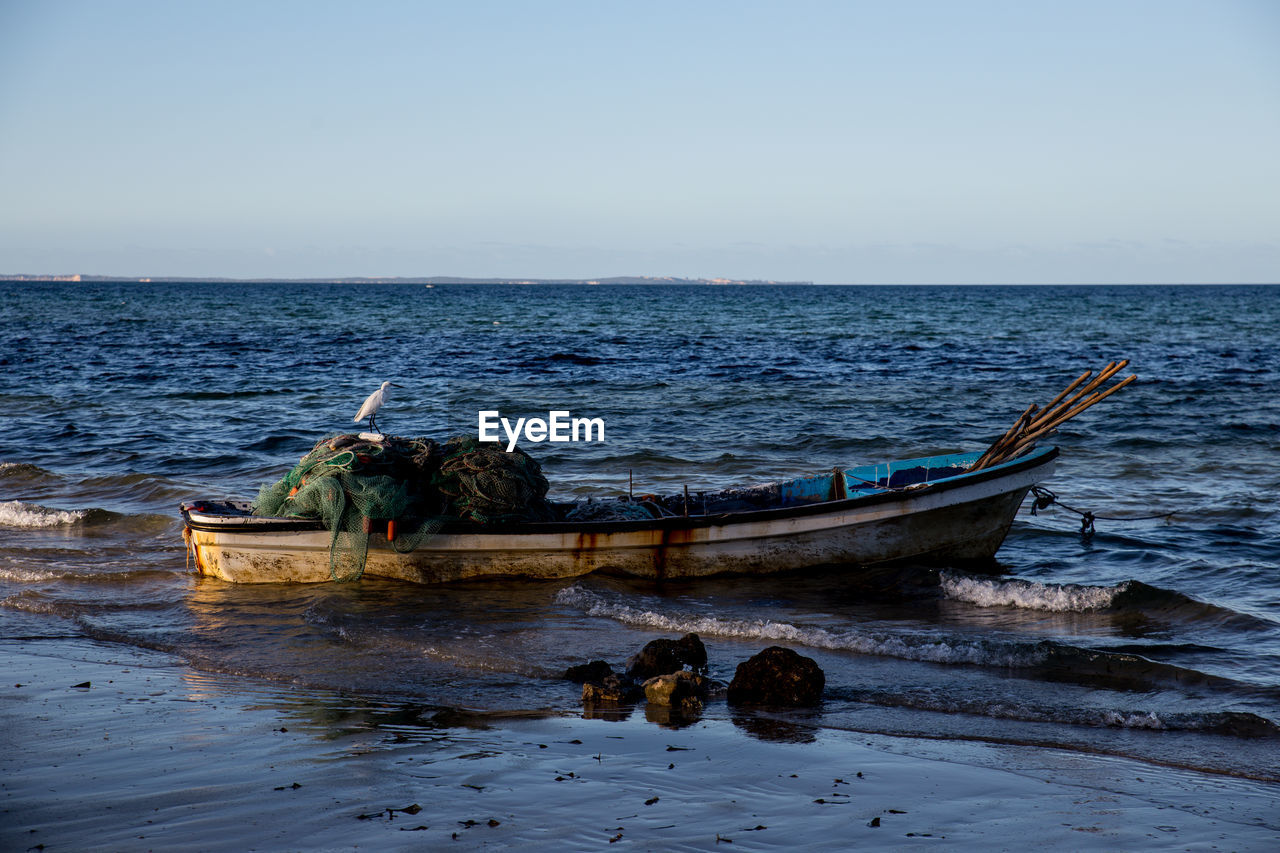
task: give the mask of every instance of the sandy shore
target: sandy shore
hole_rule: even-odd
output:
[[[1032,748],[901,739],[827,730],[750,731],[722,718],[675,730],[646,720],[642,710],[623,722],[556,716],[447,715],[199,673],[166,656],[66,639],[0,643],[0,850],[293,850],[478,848],[700,850],[918,848],[923,846],[989,850],[1080,849],[1275,850],[1280,844],[1280,786],[1205,775],[1118,759]]]

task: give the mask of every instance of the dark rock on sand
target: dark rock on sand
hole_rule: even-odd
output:
[[[704,646],[696,634],[690,633],[678,640],[673,640],[662,638],[651,641],[636,655],[628,661],[627,677],[636,681],[642,681],[655,676],[673,673],[688,668],[697,673],[703,672],[707,665],[707,654]]]
[[[774,646],[766,649],[739,665],[728,689],[728,701],[732,704],[743,704],[791,707],[812,705],[818,703],[825,685],[825,675],[813,659],[803,656],[790,649]]]
[[[686,670],[653,677],[645,681],[643,687],[646,699],[645,715],[647,720],[667,727],[676,728],[691,724],[699,719],[704,709],[704,702],[711,694],[714,684],[709,678]]]
[[[564,674],[563,678],[577,683],[594,682],[601,682],[606,678],[614,674],[610,664],[602,660],[596,660],[585,664],[569,667]]]

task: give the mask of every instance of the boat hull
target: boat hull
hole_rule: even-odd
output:
[[[656,580],[731,574],[767,574],[824,565],[867,566],[890,562],[957,563],[990,560],[1002,543],[1028,490],[1052,471],[1057,452],[1051,448],[1005,465],[904,489],[872,490],[852,497],[796,507],[702,517],[660,519],[649,522],[562,523],[527,525],[515,531],[442,532],[409,553],[397,553],[380,533],[370,534],[364,574],[426,584],[496,577],[564,579],[600,571]],[[317,529],[269,529],[251,524],[219,524],[216,519],[184,507],[190,552],[200,573],[239,583],[331,581],[329,531]]]

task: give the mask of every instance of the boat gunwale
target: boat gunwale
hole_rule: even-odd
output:
[[[568,533],[613,533],[652,530],[680,530],[803,517],[847,510],[936,494],[1012,475],[1041,466],[1058,458],[1059,448],[1051,446],[1004,463],[974,472],[966,472],[912,487],[900,487],[833,500],[735,512],[632,520],[528,522],[492,527],[487,527],[462,520],[447,522],[436,534],[464,535],[471,534],[526,535]],[[292,533],[326,530],[319,519],[265,518],[261,522],[240,521],[244,516],[221,515],[194,510],[199,515],[238,519],[235,523],[198,520],[191,517],[192,505],[185,503],[180,508],[185,525],[192,530],[227,533]]]

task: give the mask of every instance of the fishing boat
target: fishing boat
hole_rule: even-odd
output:
[[[659,580],[730,574],[765,574],[822,566],[860,567],[899,562],[978,566],[991,563],[1029,489],[1053,473],[1058,448],[1046,446],[991,465],[982,453],[942,455],[830,471],[826,474],[743,488],[632,501],[649,510],[646,518],[600,521],[549,521],[490,526],[460,520],[449,523],[405,554],[395,548],[396,530],[375,530],[369,535],[363,574],[425,584],[498,577],[557,579],[602,572]],[[199,501],[180,506],[189,555],[199,573],[238,583],[323,582],[335,579],[331,558],[333,537],[320,520],[254,516],[247,501]]]

